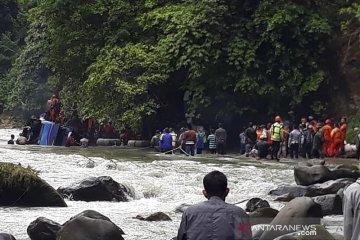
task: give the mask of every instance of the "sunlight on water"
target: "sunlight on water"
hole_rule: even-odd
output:
[[[129,151],[113,148],[91,148],[87,149],[56,147],[7,146],[6,142],[12,133],[18,135],[18,130],[2,130],[0,132],[0,161],[5,162],[20,163],[24,166],[29,165],[38,171],[41,177],[55,188],[66,186],[90,176],[110,176],[115,180],[131,187],[135,192],[135,197],[132,201],[123,203],[107,202],[85,202],[67,201],[69,208],[0,208],[0,232],[7,232],[12,234],[18,239],[28,239],[26,229],[30,222],[41,216],[51,219],[62,224],[72,216],[86,209],[96,210],[107,216],[115,223],[123,229],[126,234],[125,239],[130,240],[150,239],[167,240],[176,236],[181,214],[174,211],[176,207],[183,203],[193,204],[204,200],[202,193],[202,179],[205,174],[213,170],[221,170],[228,176],[230,193],[226,201],[234,203],[254,197],[259,197],[271,200],[271,197],[267,195],[268,191],[282,184],[293,183],[293,173],[291,165],[272,163],[260,163],[253,160],[241,160],[228,157],[218,159],[213,156],[191,159],[179,155],[167,156],[156,154],[150,151]],[[157,211],[166,212],[173,220],[172,222],[144,222],[132,218],[139,214],[146,216]],[[271,202],[272,207],[279,209],[284,205],[280,203]],[[246,202],[239,205],[244,208]],[[86,168],[92,164],[93,168]]]

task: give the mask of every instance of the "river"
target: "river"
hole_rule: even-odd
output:
[[[230,192],[226,202],[234,203],[254,197],[266,198],[273,208],[280,209],[284,204],[272,201],[272,197],[266,194],[271,190],[282,184],[294,183],[293,172],[293,162],[285,160],[279,163],[259,161],[243,158],[238,158],[235,154],[224,157],[205,155],[193,158],[180,155],[169,155],[157,154],[149,150],[138,150],[120,149],[116,147],[103,148],[99,147],[90,147],[86,149],[77,148],[7,145],[10,134],[18,134],[20,130],[8,129],[0,129],[0,162],[19,163],[24,166],[30,166],[39,172],[40,176],[56,189],[61,186],[66,186],[90,176],[110,176],[116,181],[131,187],[136,195],[130,202],[98,202],[66,201],[68,208],[33,208],[5,207],[0,208],[0,232],[12,233],[18,240],[29,239],[26,232],[29,223],[39,217],[46,217],[62,224],[76,214],[88,209],[96,210],[105,215],[124,230],[126,240],[140,240],[145,239],[168,240],[176,236],[182,213],[175,213],[174,209],[182,203],[194,204],[204,200],[202,193],[202,179],[204,175],[213,170],[219,170],[225,173],[228,177]],[[162,211],[169,215],[173,221],[169,222],[148,222],[132,219],[139,214],[145,216],[158,211]],[[335,217],[327,221],[339,226],[341,221]],[[94,168],[86,168],[89,162],[94,162]],[[244,207],[246,202],[238,206]]]

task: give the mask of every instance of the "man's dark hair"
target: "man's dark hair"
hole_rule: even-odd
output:
[[[250,128],[253,126],[253,122],[249,122],[248,125],[249,129]]]
[[[227,189],[227,179],[225,175],[222,172],[218,171],[212,171],[205,176],[203,180],[204,189],[205,189],[209,197],[213,196],[224,197],[225,194]]]
[[[222,128],[222,123],[218,123],[218,128]]]

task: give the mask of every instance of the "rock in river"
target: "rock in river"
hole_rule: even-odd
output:
[[[27,229],[27,232],[31,240],[56,240],[56,235],[59,230],[60,230],[61,226],[60,224],[53,221],[49,219],[42,217],[38,218],[32,222],[30,224]]]
[[[125,186],[115,181],[109,176],[103,176],[101,177],[92,177],[85,179],[80,182],[68,187],[60,187],[57,191],[63,196],[71,200],[80,201],[116,201],[120,202],[129,201],[130,190]]]
[[[37,206],[42,207],[48,207],[52,206],[65,207],[67,206],[64,200],[56,191],[56,190],[38,176],[36,172],[32,169],[30,167],[24,168],[18,165],[7,163],[0,163],[0,206],[29,206],[33,207]]]
[[[135,218],[140,220],[147,221],[172,221],[170,217],[166,214],[162,212],[156,212],[145,218],[139,215],[138,214]]]
[[[57,234],[57,240],[100,240],[124,240],[122,236],[124,234],[123,230],[114,224],[110,219],[103,215],[95,211],[89,210],[81,213],[73,217],[68,221],[62,227]]]
[[[245,211],[248,212],[252,212],[260,208],[270,208],[270,207],[269,203],[265,200],[258,198],[252,198],[247,202]]]

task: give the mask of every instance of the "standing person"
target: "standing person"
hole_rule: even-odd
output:
[[[208,137],[208,146],[211,154],[216,154],[216,138],[214,133],[214,129],[210,129],[210,133]]]
[[[216,129],[215,133],[217,148],[217,153],[223,155],[225,154],[226,141],[227,137],[227,133],[225,129],[223,128],[221,123],[218,124],[218,129]]]
[[[172,138],[170,134],[169,128],[165,128],[162,135],[161,134],[160,146],[161,152],[168,152],[172,150]]]
[[[248,157],[250,152],[256,143],[257,139],[256,127],[255,126],[254,127],[252,122],[249,122],[248,127],[245,131],[245,147],[246,157]]]
[[[299,125],[299,130],[301,135],[300,138],[299,151],[300,155],[302,158],[306,158],[306,145],[305,132],[308,126],[306,123],[304,128],[304,125],[302,124]]]
[[[181,127],[179,133],[178,144],[179,144],[181,149],[180,152],[182,154],[184,154],[185,148],[184,135],[185,131],[186,131],[184,127]]]
[[[199,129],[197,135],[197,139],[196,146],[197,154],[202,154],[202,152],[205,146],[206,140],[206,136],[204,132],[203,133],[203,129]]]
[[[245,154],[246,150],[246,142],[245,131],[245,127],[243,127],[240,134],[239,133],[240,149],[240,155],[241,155]]]
[[[8,142],[8,144],[10,144],[14,145],[15,141],[14,143],[15,136],[12,134],[11,133],[11,138]]]
[[[313,127],[312,125],[308,125],[308,126],[304,132],[305,144],[306,157],[309,159],[313,158],[312,157],[312,150],[313,144],[314,132]]]
[[[343,195],[343,211],[344,219],[343,223],[344,231],[344,240],[360,240],[360,210],[359,212],[360,206],[360,178],[354,183],[345,188]]]
[[[255,126],[254,129],[256,129],[256,142],[259,142],[260,140],[260,139],[262,132],[262,128],[259,126]]]
[[[151,138],[150,145],[152,147],[153,147],[155,152],[157,152],[161,151],[160,148],[160,134],[161,136],[160,130],[156,130],[155,135]]]
[[[280,145],[283,138],[283,134],[281,122],[281,118],[280,116],[276,116],[275,118],[275,122],[271,127],[271,132],[272,148],[271,159],[275,159],[274,158],[278,161],[279,161],[278,154],[280,149]]]
[[[345,153],[345,144],[347,132],[347,119],[346,117],[342,117],[341,120],[341,124],[340,128],[342,135],[342,139],[341,154],[344,155]]]
[[[298,131],[298,126],[295,125],[293,130],[290,132],[289,137],[288,146],[290,150],[290,156],[293,160],[294,156],[297,160],[298,159],[299,147],[299,145],[301,141],[301,134],[299,130]]]
[[[183,214],[180,226],[178,231],[177,240],[231,240],[248,240],[252,239],[251,227],[249,221],[249,217],[243,209],[234,205],[226,203],[225,200],[229,192],[227,185],[227,179],[225,175],[218,171],[213,171],[206,175],[203,180],[203,187],[204,185],[203,195],[209,200],[195,205],[188,207]]]
[[[183,141],[185,144],[185,150],[188,155],[194,156],[195,154],[195,147],[197,139],[196,133],[192,128],[190,125],[189,128],[184,132]]]
[[[323,155],[326,156],[330,156],[330,148],[332,143],[331,134],[332,129],[331,124],[331,120],[329,119],[328,118],[325,122],[325,126],[323,128],[324,141],[323,148]]]
[[[331,140],[332,138],[330,149],[330,156],[333,157],[338,157],[342,148],[343,142],[342,134],[340,128],[340,126],[337,122],[335,125],[334,123],[334,128],[331,132]]]
[[[323,158],[323,150],[324,138],[324,134],[322,124],[318,123],[317,127],[318,131],[315,133],[313,141],[313,151],[312,155],[316,158]]]
[[[169,131],[172,138],[172,148],[174,149],[176,147],[177,139],[177,135],[173,129],[171,128],[170,127]]]
[[[360,129],[358,128],[354,128],[355,134],[356,134],[355,136],[356,152],[357,160],[359,160],[360,158]]]

